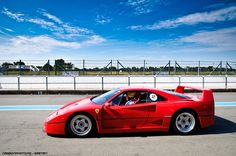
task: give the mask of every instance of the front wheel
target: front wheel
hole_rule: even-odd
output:
[[[185,135],[193,133],[197,128],[197,122],[195,114],[189,111],[182,111],[177,114],[176,114],[172,123],[173,129],[176,132],[174,133]]]
[[[92,121],[88,116],[81,114],[79,114],[74,116],[69,120],[68,125],[68,129],[71,135],[75,136],[76,137],[85,137],[90,135],[92,131],[93,127]]]

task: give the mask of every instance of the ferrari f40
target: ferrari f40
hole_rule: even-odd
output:
[[[214,99],[212,91],[209,89],[201,89],[184,86],[178,86],[175,91],[160,90],[152,88],[133,87],[119,88],[114,89],[98,96],[87,97],[70,103],[63,106],[49,115],[44,124],[44,131],[48,134],[63,134],[61,135],[69,134],[78,137],[86,137],[95,133],[114,133],[137,132],[146,132],[167,131],[172,130],[176,133],[181,135],[194,133],[201,128],[205,128],[214,124]],[[201,91],[201,94],[193,94],[185,93],[186,89]]]

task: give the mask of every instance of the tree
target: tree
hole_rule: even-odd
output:
[[[70,61],[69,63],[65,63],[64,66],[65,69],[70,70],[73,68],[73,65]]]
[[[66,63],[63,59],[58,59],[56,60],[55,61],[55,65],[54,66],[55,70],[59,71],[66,70],[71,70],[73,68],[73,64],[70,62]]]
[[[8,69],[10,65],[14,65],[11,63],[6,62],[2,63],[2,68],[4,69]]]
[[[47,70],[52,71],[53,71],[53,66],[52,66],[48,63],[47,63],[41,68],[45,71],[49,71]]]
[[[25,63],[21,61],[16,61],[18,62],[14,62],[14,65],[25,65]]]

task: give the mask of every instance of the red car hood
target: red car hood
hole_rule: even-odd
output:
[[[76,110],[82,108],[88,108],[92,104],[94,103],[90,100],[92,96],[87,96],[89,97],[86,97],[82,99],[71,102],[65,105],[60,108],[59,107],[59,111],[63,111]]]
[[[54,123],[65,122],[66,120],[72,113],[80,111],[86,111],[93,107],[95,105],[91,100],[90,101],[91,97],[85,97],[85,98],[71,102],[63,106],[57,110],[51,113],[47,119],[46,122],[50,123]]]

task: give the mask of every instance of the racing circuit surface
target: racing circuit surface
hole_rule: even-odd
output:
[[[232,156],[236,155],[236,93],[214,93],[216,103],[217,102],[231,102],[232,106],[216,106],[216,122],[214,126],[203,130],[195,135],[185,136],[174,135],[166,133],[143,133],[99,135],[91,138],[71,138],[59,136],[48,136],[41,130],[45,119],[52,110],[0,110],[0,151],[2,155],[5,152],[44,152],[45,155],[66,155],[87,156],[94,155],[98,156],[129,155],[137,156],[150,155],[193,155],[204,155],[221,156],[223,155]],[[87,95],[0,95],[0,106],[33,105],[61,105],[85,96]]]

